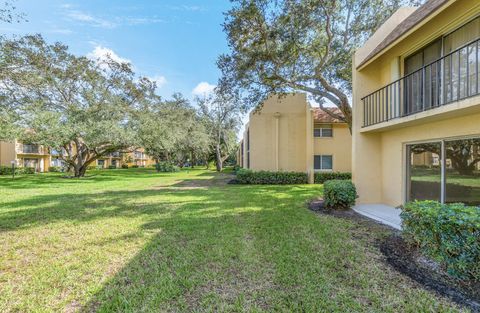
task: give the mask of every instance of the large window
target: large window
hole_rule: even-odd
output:
[[[408,154],[408,200],[435,200],[447,203],[458,202],[462,202],[471,205],[480,205],[480,137],[478,138],[469,138],[450,140],[446,140],[438,142],[415,144],[407,146]],[[443,161],[442,156],[445,156]]]
[[[445,141],[445,153],[446,157],[445,168],[445,178],[446,188],[445,193],[446,197],[445,202],[462,202],[474,205],[480,205],[480,138]]]
[[[432,200],[441,201],[441,142],[434,142],[432,143],[425,143],[412,145],[408,146],[409,160],[408,199],[409,201],[418,200]]]
[[[445,103],[464,98],[477,93],[479,81],[476,76],[478,72],[477,65],[478,50],[474,41],[480,38],[480,16],[454,31],[440,38],[406,58],[404,64],[405,82],[404,80],[405,100],[404,115],[412,114]],[[442,61],[438,61],[442,56],[446,56]],[[425,66],[424,70],[418,70]]]
[[[314,137],[333,137],[333,130],[332,125],[331,125],[325,124],[327,125],[315,125],[314,130]]]
[[[36,168],[34,169],[38,170],[39,164],[38,159],[32,159],[26,158],[25,160],[24,158],[23,166],[25,167]]]
[[[34,154],[39,153],[39,146],[34,144],[23,144],[23,153],[32,153]]]
[[[63,167],[65,166],[65,162],[61,159],[57,158],[52,158],[51,162],[51,166],[58,167]]]
[[[314,158],[314,169],[317,170],[333,170],[333,156],[331,155],[315,155]]]

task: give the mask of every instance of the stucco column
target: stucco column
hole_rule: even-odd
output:
[[[280,140],[279,135],[279,121],[281,114],[280,112],[275,112],[273,116],[274,116],[275,120],[275,170],[278,171],[279,171],[279,144]]]

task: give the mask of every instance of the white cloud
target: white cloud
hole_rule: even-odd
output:
[[[53,28],[49,30],[48,31],[48,32],[58,34],[68,35],[73,33],[73,31],[69,29],[57,28]]]
[[[162,23],[166,23],[166,21],[158,18],[142,17],[127,17],[129,18],[125,18],[125,23],[129,25],[144,25]]]
[[[94,60],[105,60],[109,57],[110,58],[114,61],[121,63],[132,63],[131,60],[124,58],[121,57],[111,49],[101,46],[96,46],[93,51],[87,54],[87,58]]]
[[[206,10],[204,7],[195,5],[175,5],[171,6],[167,6],[169,9],[179,11],[183,10],[184,11],[204,11]]]
[[[111,29],[117,27],[117,23],[101,18],[76,10],[71,10],[67,13],[67,17],[71,19],[71,20],[78,21],[83,23],[88,24],[94,27],[107,28]]]
[[[198,96],[202,96],[210,94],[214,90],[216,86],[208,83],[209,82],[201,82],[194,88],[192,92],[193,94]]]
[[[159,75],[156,75],[152,77],[149,77],[149,79],[155,82],[157,88],[161,88],[163,86],[167,83],[167,79],[163,76]]]

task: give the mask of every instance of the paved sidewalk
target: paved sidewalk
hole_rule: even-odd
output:
[[[399,230],[401,230],[401,220],[400,216],[401,210],[394,207],[389,206],[381,204],[365,204],[361,205],[357,205],[353,207],[353,210],[360,214],[390,226]]]

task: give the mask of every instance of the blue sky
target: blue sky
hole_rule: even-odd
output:
[[[190,1],[186,0],[125,0],[117,1],[95,0],[74,1],[52,0],[17,0],[16,5],[19,11],[25,14],[28,21],[17,24],[1,24],[0,28],[1,34],[14,35],[33,33],[40,33],[50,42],[59,41],[68,45],[73,53],[81,55],[98,56],[105,53],[110,53],[115,57],[130,61],[137,73],[155,79],[159,86],[157,92],[167,98],[174,92],[181,92],[191,99],[196,92],[202,93],[209,90],[217,81],[219,72],[215,64],[216,59],[219,54],[227,51],[226,37],[222,30],[223,13],[229,9],[231,3],[227,0]]]

